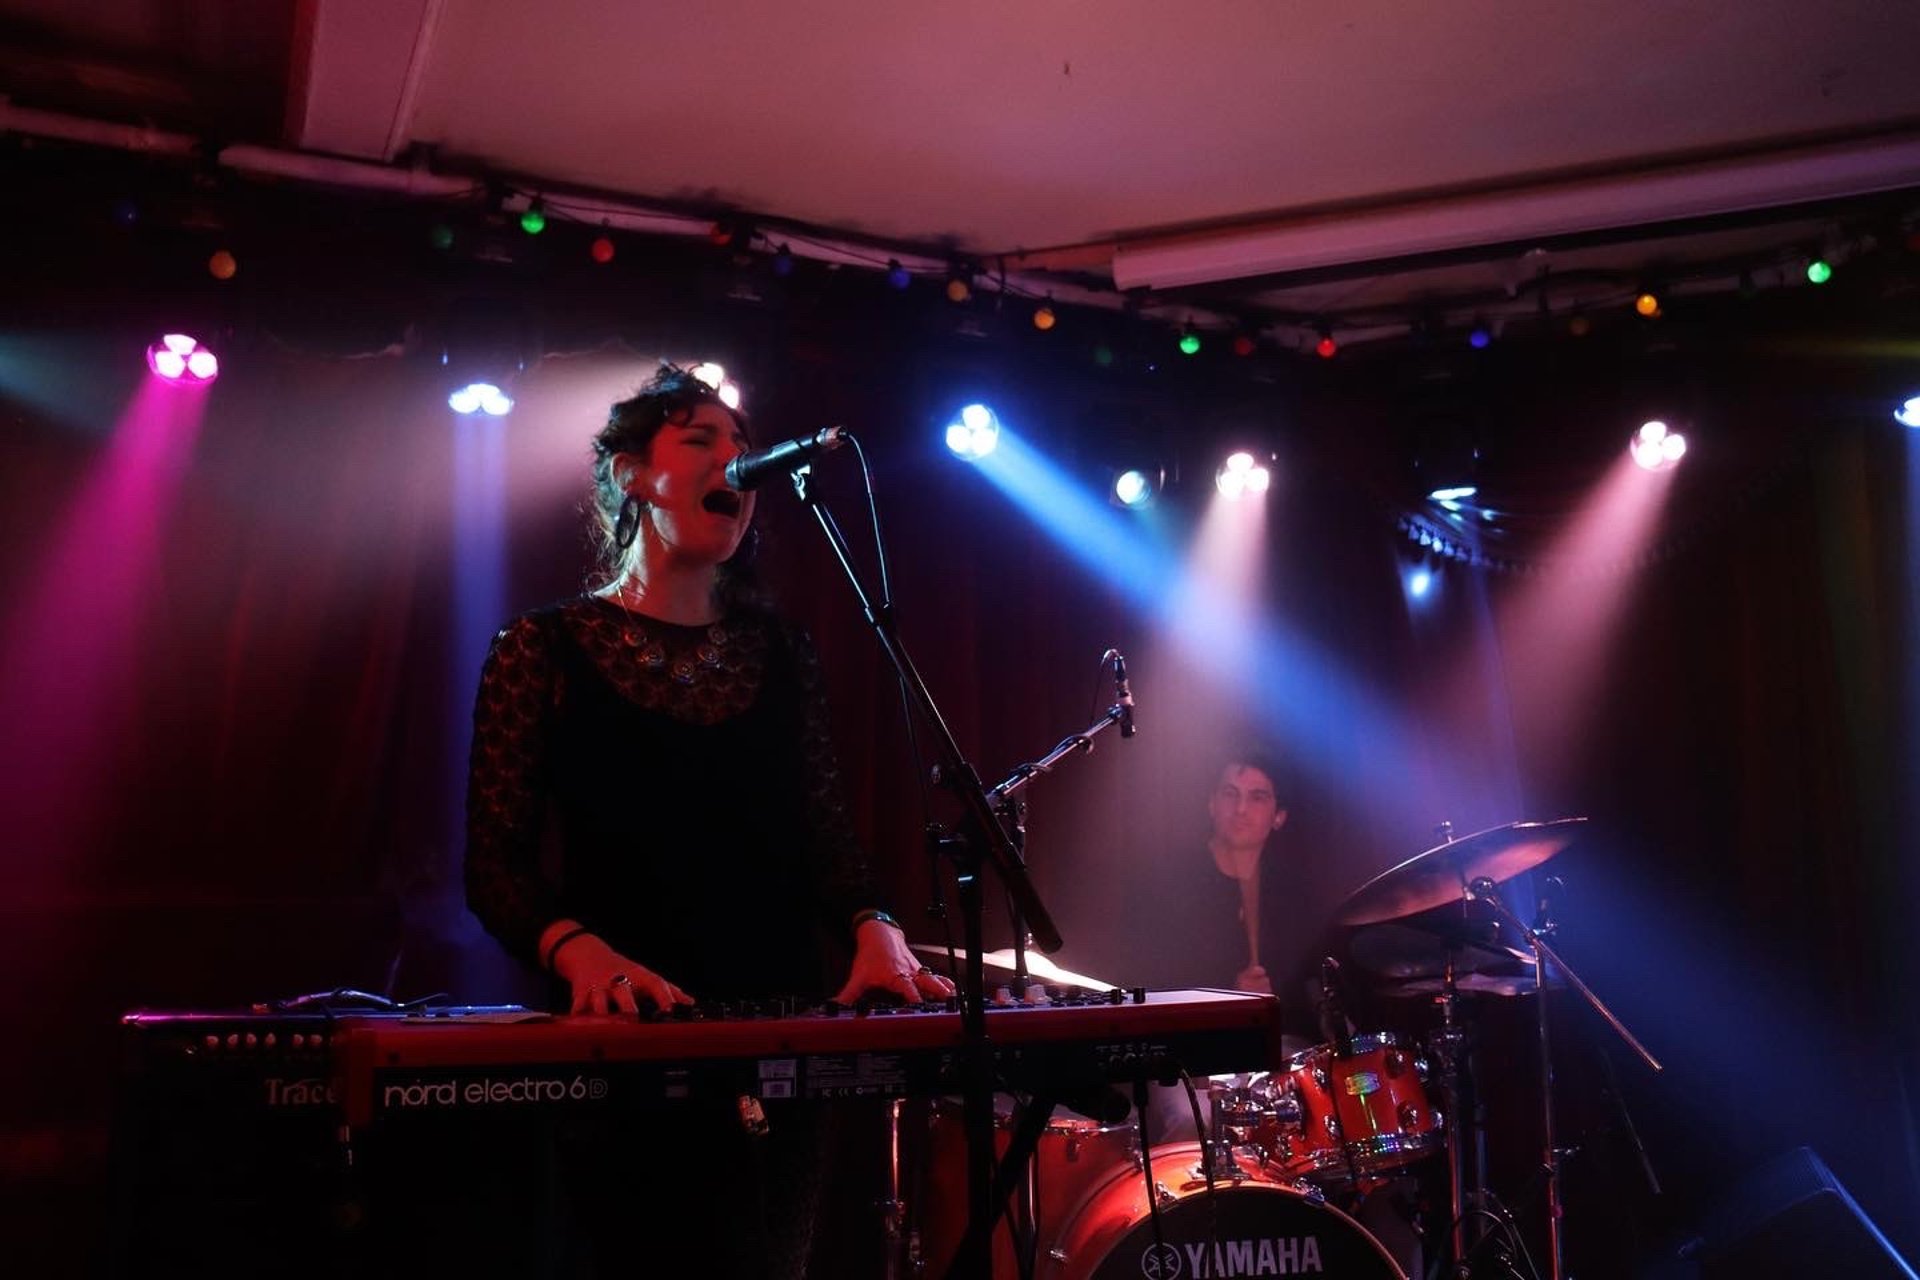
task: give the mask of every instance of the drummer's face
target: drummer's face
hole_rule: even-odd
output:
[[[1263,842],[1271,831],[1278,829],[1286,821],[1287,811],[1278,807],[1273,783],[1266,773],[1257,768],[1230,764],[1223,771],[1210,799],[1209,808],[1215,837],[1236,846],[1249,846]]]

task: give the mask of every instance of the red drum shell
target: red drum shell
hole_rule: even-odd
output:
[[[1198,1280],[1214,1277],[1307,1273],[1343,1280],[1408,1280],[1381,1243],[1347,1215],[1320,1200],[1315,1192],[1258,1178],[1218,1182],[1210,1198],[1203,1178],[1198,1177],[1199,1144],[1181,1143],[1151,1150],[1153,1181],[1164,1190],[1159,1216],[1163,1243],[1156,1248],[1142,1172],[1131,1168],[1114,1170],[1084,1197],[1050,1247],[1043,1236],[1037,1275],[1048,1280]]]

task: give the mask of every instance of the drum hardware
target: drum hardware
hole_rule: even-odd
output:
[[[1586,819],[1572,818],[1549,822],[1518,822],[1453,840],[1449,823],[1437,829],[1444,842],[1374,877],[1348,897],[1336,914],[1337,924],[1375,929],[1354,935],[1380,975],[1400,981],[1388,994],[1417,994],[1408,988],[1436,980],[1443,1024],[1434,1041],[1445,1107],[1461,1117],[1464,1031],[1458,1020],[1458,999],[1471,981],[1488,994],[1535,994],[1542,1116],[1542,1153],[1551,1280],[1564,1280],[1562,1163],[1567,1152],[1556,1143],[1547,993],[1562,982],[1575,990],[1654,1072],[1664,1068],[1551,947],[1550,937],[1557,933],[1555,880],[1549,881],[1531,927],[1515,916],[1500,899],[1498,885],[1545,862],[1577,839]],[[1461,1124],[1445,1127],[1450,1169],[1451,1240],[1456,1261],[1465,1261],[1468,1250],[1464,1224],[1474,1199],[1485,1194],[1482,1155],[1473,1177],[1468,1176]],[[1442,911],[1453,924],[1428,919],[1434,938],[1426,942],[1401,929],[1378,930],[1390,922]],[[1520,982],[1510,959],[1526,960],[1532,983]]]

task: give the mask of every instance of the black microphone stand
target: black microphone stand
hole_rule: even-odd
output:
[[[983,894],[978,875],[983,862],[992,866],[1022,915],[1038,949],[1049,954],[1059,949],[1062,940],[1047,909],[1038,896],[1020,856],[992,808],[974,767],[966,760],[900,640],[891,608],[876,608],[835,519],[810,490],[808,468],[802,467],[791,475],[796,493],[814,516],[854,590],[863,613],[897,675],[910,706],[934,737],[940,760],[938,780],[958,798],[964,810],[958,839],[937,841],[954,861],[967,955],[965,983],[962,988],[962,1067],[967,1160],[968,1230],[951,1275],[989,1277],[991,1225],[995,1215],[994,1172],[993,1056],[985,1019]]]

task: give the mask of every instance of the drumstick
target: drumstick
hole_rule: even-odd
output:
[[[1260,868],[1257,859],[1251,874],[1241,882],[1243,915],[1247,931],[1250,961],[1248,967],[1259,967],[1259,888]]]

